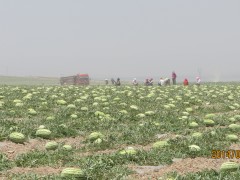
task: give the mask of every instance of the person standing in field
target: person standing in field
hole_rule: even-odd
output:
[[[105,84],[108,85],[108,79],[105,79]]]
[[[165,78],[164,83],[166,86],[170,86],[170,79],[169,78]]]
[[[146,79],[144,84],[147,86],[149,85],[149,79]]]
[[[189,84],[187,79],[186,77],[183,83],[184,86],[188,86]]]
[[[136,78],[134,78],[132,84],[135,86],[139,85],[138,84]]]
[[[196,77],[196,85],[199,86],[200,86],[201,81],[200,77]]]
[[[112,77],[111,79],[112,85],[115,85],[115,81]]]
[[[164,79],[162,78],[161,77],[158,83],[159,86],[163,86],[164,84]]]
[[[120,80],[120,78],[117,78],[116,86],[120,86],[121,85]]]
[[[153,86],[153,78],[150,78],[149,83],[150,86]]]
[[[172,75],[173,86],[174,85],[176,85],[176,80],[177,76],[175,72],[173,70]]]

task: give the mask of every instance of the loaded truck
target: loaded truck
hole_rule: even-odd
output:
[[[61,77],[60,80],[60,84],[63,85],[89,85],[90,81],[89,75],[87,74],[78,74],[73,76]]]

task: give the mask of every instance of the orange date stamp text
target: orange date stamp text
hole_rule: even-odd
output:
[[[227,159],[225,158],[229,159],[232,159],[237,158],[235,159],[240,159],[240,150],[212,150],[212,156],[211,154],[212,159]]]

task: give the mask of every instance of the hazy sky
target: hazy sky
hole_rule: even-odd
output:
[[[149,0],[40,0],[0,0],[0,74],[4,75],[35,76],[53,76],[70,75],[78,73],[89,73],[91,77],[121,77],[170,76],[173,69],[181,77],[191,76],[195,77],[199,71],[205,79],[221,79],[240,80],[240,0],[234,0]]]

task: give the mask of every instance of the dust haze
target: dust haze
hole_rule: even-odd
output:
[[[239,66],[240,62],[240,16],[240,1],[236,0],[204,0],[200,1],[182,0],[165,1],[153,0],[149,1],[141,0],[123,0],[119,1],[105,0],[80,1],[46,0],[38,1],[24,0],[20,1],[14,0],[0,1],[0,74],[10,76],[48,76],[55,77],[66,76],[81,73],[88,73],[91,77],[96,79],[118,77],[125,79],[152,77],[156,78],[169,77],[174,69],[180,79],[187,77],[191,80],[200,75],[203,81],[238,81],[240,76]]]

